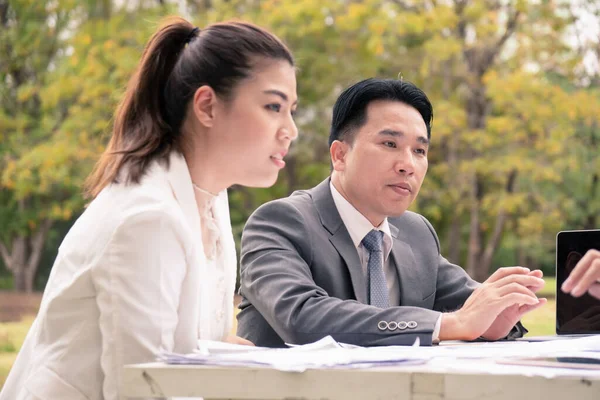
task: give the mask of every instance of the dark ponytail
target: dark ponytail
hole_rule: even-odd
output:
[[[184,140],[181,130],[186,114],[187,106],[199,86],[208,85],[224,100],[229,100],[236,86],[241,80],[250,76],[254,65],[261,58],[267,58],[285,60],[294,65],[291,53],[278,38],[259,27],[248,23],[234,22],[215,24],[200,31],[183,18],[173,17],[168,19],[151,38],[145,48],[139,66],[129,83],[123,99],[116,110],[112,136],[106,149],[86,182],[86,194],[93,198],[105,187],[115,181],[123,166],[127,165],[127,173],[124,177],[126,183],[138,183],[151,162],[157,159],[166,161],[172,151],[183,152]]]

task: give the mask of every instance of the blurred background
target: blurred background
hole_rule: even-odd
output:
[[[437,229],[445,257],[462,266],[480,282],[500,266],[519,265],[542,269],[548,278],[544,293],[552,299],[556,234],[559,230],[600,228],[600,67],[600,2],[596,0],[363,0],[195,0],[179,1],[141,0],[0,0],[0,388],[36,311],[61,240],[85,206],[81,185],[109,139],[113,112],[149,38],[164,16],[178,14],[200,26],[228,19],[248,20],[270,29],[287,43],[297,57],[299,105],[296,121],[300,132],[277,184],[269,189],[232,188],[230,195],[232,224],[238,240],[247,217],[259,204],[317,184],[329,174],[327,138],[332,106],[342,89],[365,77],[397,78],[414,82],[427,93],[435,107],[429,172],[413,209],[425,215]],[[554,301],[527,317],[525,322],[533,334],[551,334],[554,330]]]

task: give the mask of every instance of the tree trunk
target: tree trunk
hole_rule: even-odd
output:
[[[484,193],[483,185],[479,176],[474,172],[472,178],[471,185],[470,224],[469,241],[467,261],[467,271],[472,278],[478,281],[483,281],[487,278],[487,274],[482,268],[482,237],[480,208]],[[476,54],[471,51],[465,52],[465,57],[472,73],[471,78],[472,80],[469,86],[470,92],[466,102],[467,112],[467,125],[470,130],[481,130],[485,129],[488,104],[485,93],[485,87],[482,81],[483,72],[482,71],[483,66],[479,65],[480,61]],[[475,151],[471,151],[470,159],[478,156]]]
[[[505,209],[500,209],[496,217],[496,221],[493,233],[488,240],[480,262],[479,263],[479,268],[478,275],[480,278],[485,279],[489,276],[493,257],[496,251],[499,246],[502,234],[507,217]],[[505,188],[507,194],[513,193],[517,175],[517,171],[513,170],[509,174]]]
[[[448,241],[449,245],[448,260],[455,264],[461,264],[460,256],[461,252],[460,243],[461,245],[461,221],[460,217],[458,213],[454,213],[451,218]]]
[[[592,176],[589,195],[588,199],[594,199],[598,198],[598,188],[600,181],[600,177],[597,171]],[[598,217],[596,212],[592,212],[588,214],[584,224],[584,229],[598,229],[597,220]],[[596,123],[594,123],[592,128],[590,132],[590,149],[598,149],[598,144],[597,135],[598,133]],[[594,160],[590,160],[591,163]]]
[[[24,292],[29,293],[33,292],[34,287],[35,273],[34,271],[20,265],[15,268],[14,279],[14,290],[18,292]]]
[[[27,292],[26,287],[25,268],[21,265],[16,265],[16,264],[12,266],[14,285],[13,283],[14,289],[15,291],[20,292]]]
[[[478,177],[474,173],[473,175],[471,185],[470,225],[467,260],[466,269],[469,275],[474,279],[479,280],[479,270],[478,265],[480,260],[481,246],[480,213],[480,203],[481,189]]]
[[[462,238],[461,231],[461,216],[456,210],[451,216],[448,241],[449,247],[449,252],[448,257],[449,261],[456,264],[460,264]],[[462,200],[463,197],[462,192],[463,190],[458,178],[460,177],[454,172],[458,170],[458,154],[457,145],[455,140],[449,139],[448,144],[447,161],[450,173],[448,177],[449,185],[453,190],[458,190],[459,192],[454,200],[457,202]],[[457,210],[457,205],[453,208]]]
[[[528,258],[521,244],[517,244],[516,251],[516,258],[517,262],[516,265],[526,267],[527,265]]]
[[[0,250],[4,263],[13,276],[14,284],[14,290],[18,292],[25,292],[29,293],[33,291],[34,287],[35,278],[39,265],[47,236],[52,224],[52,220],[44,220],[37,231],[29,236],[25,236],[21,235],[14,238],[10,247],[12,251],[7,250],[9,249],[0,241]]]
[[[449,246],[448,251],[448,260],[455,264],[460,264],[461,248],[461,217],[458,212],[454,212],[451,217],[447,241]],[[458,152],[458,146],[457,141],[453,139],[459,135],[457,131],[447,141],[447,153],[446,161],[448,165],[449,174],[447,178],[449,182],[449,187],[453,188],[454,190],[458,188],[459,192],[463,192],[459,181],[457,173],[459,157]],[[442,85],[442,92],[445,99],[450,97],[454,86],[453,81],[453,66],[457,60],[453,58],[443,64],[442,73],[444,77]],[[463,195],[459,193],[454,201],[461,201]]]
[[[597,215],[594,211],[593,213],[588,213],[588,214],[584,223],[584,229],[598,229],[599,227],[597,224]],[[592,178],[592,181],[590,190],[590,194],[589,198],[594,200],[597,196],[596,194],[600,178],[598,173],[595,173]],[[596,147],[591,147],[594,148]]]
[[[517,10],[507,10],[508,18],[505,31],[494,44],[486,46],[478,46],[468,43],[466,32],[469,20],[464,16],[464,11],[467,5],[467,1],[455,1],[455,11],[459,19],[457,26],[456,34],[463,44],[462,54],[467,66],[468,73],[467,80],[469,91],[465,104],[468,130],[485,130],[489,103],[486,97],[486,87],[483,80],[484,76],[493,65],[495,59],[502,49],[507,41],[515,31],[520,14]],[[466,271],[475,279],[481,281],[487,279],[489,268],[485,263],[490,263],[498,244],[486,248],[485,254],[482,250],[481,204],[484,194],[481,179],[474,171],[471,182],[470,229]],[[496,226],[499,230],[497,237],[501,235],[504,217],[498,216]],[[469,157],[473,159],[480,156],[473,150]]]

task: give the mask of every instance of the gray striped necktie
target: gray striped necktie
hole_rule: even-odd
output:
[[[389,307],[388,289],[383,270],[383,232],[378,230],[372,230],[362,239],[362,244],[369,252],[369,258],[367,266],[368,296],[369,300],[369,304],[381,308],[385,308]]]

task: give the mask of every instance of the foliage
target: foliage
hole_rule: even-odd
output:
[[[414,81],[427,92],[436,109],[429,173],[414,209],[425,214],[442,235],[442,242],[454,262],[466,264],[471,252],[477,264],[483,264],[485,247],[490,247],[494,268],[501,265],[524,263],[553,272],[554,235],[560,229],[581,227],[586,217],[597,214],[598,202],[592,177],[598,166],[593,154],[598,146],[590,143],[597,133],[597,117],[593,114],[600,104],[596,92],[575,84],[573,71],[582,62],[577,52],[565,43],[570,2],[460,2],[335,1],[327,2],[311,1],[272,0],[263,2],[233,1],[218,3],[200,18],[199,26],[231,17],[241,17],[268,27],[285,39],[296,55],[299,71],[300,112],[297,120],[301,134],[292,152],[293,161],[278,185],[266,191],[239,190],[232,197],[233,215],[239,231],[249,212],[266,200],[315,184],[327,175],[328,157],[326,142],[331,106],[342,88],[361,78],[370,76],[397,77]],[[565,178],[572,183],[574,174],[580,187],[575,194],[564,186]],[[473,111],[474,100],[479,100],[484,109],[480,115]],[[475,208],[478,218],[475,231],[469,230]],[[465,246],[474,236],[480,240],[476,249]],[[473,198],[473,178],[477,181],[480,193]],[[482,278],[491,271],[486,267],[479,273]],[[479,89],[484,94],[481,99],[473,98]],[[492,243],[498,226],[498,243]],[[581,137],[583,131],[590,132],[587,138]],[[511,176],[515,182],[507,189]]]
[[[21,0],[10,2],[11,11],[21,23],[0,32],[0,45],[10,57],[0,61],[0,188],[0,239],[8,242],[17,235],[32,235],[45,219],[54,221],[44,249],[39,286],[47,275],[60,238],[85,205],[80,186],[108,140],[113,111],[139,59],[143,45],[163,15],[183,12],[200,27],[229,18],[248,20],[268,28],[284,39],[294,52],[298,67],[299,112],[296,120],[301,132],[276,185],[267,189],[232,188],[230,195],[232,224],[238,240],[248,215],[262,203],[318,183],[329,174],[327,138],[332,105],[343,88],[367,76],[408,79],[424,89],[434,104],[435,113],[429,171],[414,209],[430,219],[439,233],[444,254],[457,263],[481,270],[484,275],[500,265],[521,264],[553,271],[555,233],[562,229],[597,228],[600,205],[597,150],[599,137],[597,111],[600,105],[597,77],[582,70],[583,52],[567,40],[577,22],[569,1],[543,2],[525,1],[481,2],[457,0],[445,2],[409,2],[386,0],[315,0],[141,1],[132,6],[110,1],[69,1],[37,2]],[[16,66],[27,71],[27,78],[17,86],[13,77]],[[588,43],[587,54],[595,48]],[[25,208],[17,209],[25,198]]]

